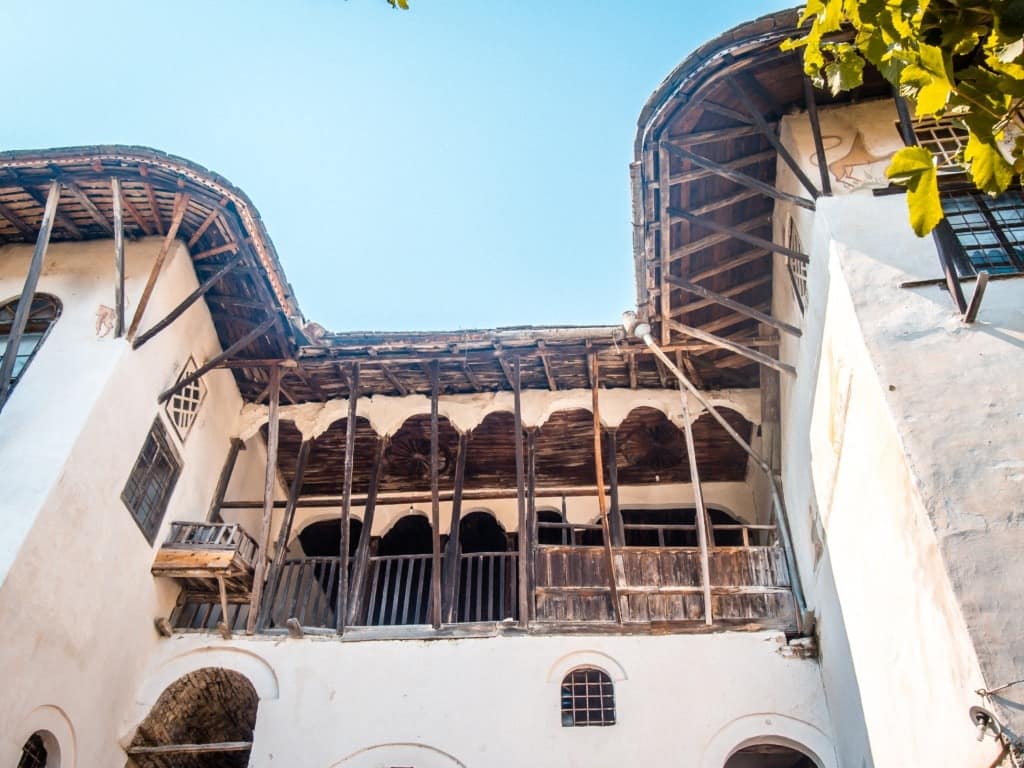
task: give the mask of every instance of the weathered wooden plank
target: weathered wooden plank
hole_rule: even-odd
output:
[[[435,361],[430,366],[431,403],[430,420],[430,461],[432,538],[430,619],[432,626],[436,629],[440,628],[442,620],[441,576],[439,489],[439,362]]]
[[[354,458],[357,423],[357,410],[359,394],[360,362],[353,362],[349,375],[350,387],[346,426],[346,436],[343,472],[343,490],[340,516],[339,569],[339,586],[335,611],[337,633],[343,635],[347,618],[349,593],[349,532],[351,513],[352,488],[354,473]]]
[[[516,354],[511,372],[514,404],[514,435],[518,521],[518,548],[519,552],[518,571],[518,605],[520,626],[528,628],[530,613],[529,602],[530,598],[528,572],[527,510],[526,505],[525,470],[521,396],[521,358]]]
[[[715,335],[694,327],[683,324],[673,320],[666,321],[674,331],[697,338],[750,359],[779,371],[796,376],[796,369],[790,365],[738,343],[723,337]]]
[[[119,180],[116,178],[111,179],[112,197],[115,277],[114,292],[114,307],[115,313],[114,334],[115,338],[119,338],[125,333],[125,272],[124,249],[124,231],[122,209],[122,198]]]
[[[798,328],[768,315],[756,309],[685,279],[669,275],[664,279],[673,285],[695,295],[700,296],[739,313],[797,337],[802,336],[802,331]]]
[[[171,224],[162,243],[138,303],[127,333],[128,340],[133,340],[137,332],[143,316],[155,287],[156,282],[167,256],[174,241],[188,205],[189,199],[188,193],[179,193],[176,198]]]
[[[267,455],[265,474],[263,511],[257,548],[253,586],[249,613],[246,626],[246,633],[251,635],[255,632],[258,615],[260,610],[266,570],[267,552],[271,529],[274,495],[276,483],[279,428],[279,412],[281,368],[273,368],[270,373],[270,391],[268,422]]]

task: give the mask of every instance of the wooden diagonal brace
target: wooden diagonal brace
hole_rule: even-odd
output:
[[[802,336],[802,331],[798,328],[788,324],[735,300],[684,279],[670,275],[666,275],[662,278],[669,283],[688,292],[708,299],[728,308],[769,325],[777,329],[798,337]]]

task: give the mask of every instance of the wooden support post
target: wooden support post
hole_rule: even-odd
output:
[[[978,275],[974,292],[971,298],[968,308],[963,317],[963,321],[968,324],[974,323],[977,317],[981,304],[989,279],[989,273],[986,271],[981,271]]]
[[[217,579],[221,611],[221,621],[217,623],[217,628],[224,640],[231,639],[231,630],[228,624],[228,605],[225,581],[223,576],[218,575]]]
[[[430,363],[431,408],[430,417],[430,465],[431,499],[432,551],[431,587],[431,624],[436,629],[440,628],[442,616],[441,579],[441,562],[439,520],[439,416],[438,409],[439,387],[439,362],[435,360]]]
[[[779,361],[765,354],[756,351],[736,342],[675,321],[668,321],[671,327],[680,333],[700,339],[718,347],[728,350],[759,363],[770,367],[778,371],[787,373],[796,376],[796,370],[793,366]]]
[[[606,433],[607,441],[607,463],[609,479],[610,505],[610,526],[612,545],[616,547],[625,547],[624,534],[624,526],[619,501],[619,493],[617,471],[617,429],[608,429]]]
[[[529,594],[534,596],[536,588],[536,568],[538,537],[536,501],[536,428],[529,428],[527,432],[526,446],[527,484],[527,522],[526,526],[527,546],[527,581]],[[536,601],[531,599],[529,603],[529,617],[531,621],[536,619]]]
[[[609,571],[609,585],[613,614],[617,623],[621,624],[623,620],[618,591],[618,571],[612,549],[611,534],[608,516],[608,506],[604,482],[599,401],[599,366],[596,354],[592,354],[590,360],[592,387],[592,405],[597,493],[602,529],[602,535]]]
[[[266,320],[243,337],[234,343],[227,349],[212,358],[190,375],[182,379],[159,395],[158,403],[162,404],[181,389],[202,377],[205,373],[217,367],[223,362],[267,332],[278,322],[278,316],[274,315]],[[271,370],[277,369],[276,363]]]
[[[822,193],[826,196],[832,196],[830,173],[828,168],[826,152],[824,147],[814,88],[809,77],[804,76],[804,85],[805,105],[808,115],[814,141],[816,157],[818,165]]]
[[[444,623],[454,623],[458,617],[457,604],[459,595],[460,563],[461,551],[460,536],[462,499],[468,444],[468,433],[460,433],[458,442],[452,502],[452,509],[449,536],[444,557],[443,585],[444,591],[442,606]]]
[[[711,583],[708,547],[710,528],[700,480],[687,394],[680,383],[680,395],[682,403],[681,413],[684,423],[685,440],[690,472],[690,478],[695,500],[695,513],[698,542],[700,552],[705,624],[710,626],[713,622]]]
[[[512,371],[512,378],[514,401],[514,429],[518,522],[518,599],[519,625],[525,628],[529,625],[530,605],[534,597],[528,593],[528,534],[525,485],[525,479],[523,433],[521,401],[521,373],[520,358],[516,354]]]
[[[272,609],[272,602],[276,597],[287,548],[294,520],[298,497],[300,495],[306,467],[312,444],[312,440],[304,439],[301,444],[297,458],[295,472],[289,491],[284,514],[279,529],[279,533],[268,580],[267,599],[263,601],[257,625],[260,630],[264,629],[269,622]]]
[[[22,337],[30,315],[32,302],[41,272],[60,198],[60,183],[54,179],[50,184],[38,235],[26,278],[15,313],[0,366],[0,411],[9,397],[15,362]]]
[[[365,606],[370,550],[379,482],[384,463],[385,454],[389,441],[387,436],[379,437],[369,480],[368,492],[365,500],[363,522],[352,566],[352,575],[347,622],[350,627],[361,622]]]
[[[339,567],[339,585],[336,602],[336,632],[343,635],[347,618],[349,590],[349,535],[356,431],[357,425],[357,406],[359,395],[360,362],[353,362],[349,377],[350,385],[346,426],[346,435],[341,512],[340,520]]]
[[[125,286],[124,233],[120,180],[115,177],[111,179],[112,194],[114,250],[115,254],[115,270],[114,301],[115,317],[114,334],[115,338],[119,338],[125,334],[125,300],[124,296]]]
[[[178,229],[182,221],[189,202],[189,193],[179,193],[176,199],[171,223],[154,263],[128,329],[127,334],[129,341],[134,339],[155,286],[157,279],[177,234]]]
[[[271,527],[277,471],[277,461],[279,430],[279,410],[281,370],[278,366],[270,370],[270,389],[268,423],[267,452],[262,519],[259,534],[249,612],[246,629],[246,634],[254,634],[260,608],[266,572],[267,551]]]
[[[207,522],[224,522],[220,513],[237,459],[238,454],[244,447],[243,441],[237,437],[233,437],[230,442],[228,454],[221,470],[210,507],[206,518]]]
[[[135,338],[132,343],[132,348],[137,349],[172,323],[199,299],[203,296],[228,273],[240,264],[245,254],[240,251],[230,259],[184,299],[163,318],[146,331]]]
[[[761,134],[765,137],[810,195],[815,199],[821,194],[800,166],[775,134],[774,130],[768,126],[767,122],[742,85],[740,77],[729,77],[725,80],[732,88],[733,92],[753,119]]]
[[[781,321],[733,299],[682,278],[666,275],[664,280],[689,293],[700,296],[728,308],[766,324],[779,330],[798,337],[802,336],[802,331],[796,327]]]
[[[668,141],[661,141],[660,146],[664,148],[671,154],[685,159],[691,163],[724,178],[778,200],[796,205],[811,210],[815,209],[814,201],[782,191],[754,177],[728,166],[709,159]]]
[[[658,223],[658,235],[660,246],[660,274],[662,287],[659,297],[660,314],[663,319],[669,317],[671,308],[671,289],[665,284],[666,278],[671,273],[671,217],[669,213],[671,184],[670,177],[670,155],[667,147],[659,145],[658,152]],[[662,343],[667,344],[671,341],[669,327],[663,322],[661,326]]]

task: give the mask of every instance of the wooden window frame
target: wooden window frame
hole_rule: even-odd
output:
[[[24,334],[31,334],[40,336],[17,373],[13,373],[10,388],[12,392],[34,359],[39,350],[44,344],[57,321],[61,316],[63,308],[61,301],[54,295],[47,293],[34,293],[31,300],[34,306],[38,300],[46,302],[41,308],[31,310],[25,326]],[[0,318],[5,310],[9,310],[12,320],[16,311],[21,297],[16,297],[0,304]],[[11,328],[10,323],[0,320],[0,338],[9,339]],[[0,359],[5,352],[0,349]]]
[[[148,433],[121,494],[121,499],[148,542],[152,545],[161,526],[177,481],[182,471],[182,462],[178,452],[168,435],[168,431],[161,418],[157,416]],[[169,472],[164,475],[156,475],[158,462],[162,458],[169,467]]]

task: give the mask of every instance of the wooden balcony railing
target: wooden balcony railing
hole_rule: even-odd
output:
[[[169,534],[156,556],[151,569],[153,575],[202,582],[223,579],[229,592],[247,591],[251,583],[256,547],[255,541],[236,523],[172,522]]]
[[[703,628],[708,609],[713,624],[721,626],[754,626],[796,631],[796,607],[783,549],[775,540],[774,526],[715,525],[715,540],[729,542],[708,547],[711,605],[706,605],[699,546],[628,546],[611,548],[623,631],[632,631],[649,624],[672,625],[679,631]],[[615,630],[617,625],[612,603],[612,571],[606,547],[580,544],[537,544],[532,574],[531,613],[538,629],[557,632],[558,626]],[[352,627],[417,626],[428,633],[431,611],[432,557],[428,554],[369,557],[365,593],[351,598],[361,609]],[[336,626],[340,557],[288,558],[268,583],[261,626],[270,632],[283,631],[293,617],[303,629],[333,631]],[[461,553],[454,586],[452,619],[456,625],[518,620],[519,560],[518,552]],[[218,605],[216,593],[184,595],[170,620],[176,629],[213,629],[222,621],[232,630],[244,625],[249,605],[234,602]],[[673,543],[696,535],[695,526],[679,524],[635,524],[631,532],[653,533],[656,541]],[[174,530],[177,540],[190,546],[202,537],[228,548],[232,535]],[[578,540],[578,533],[567,530],[564,540]]]

